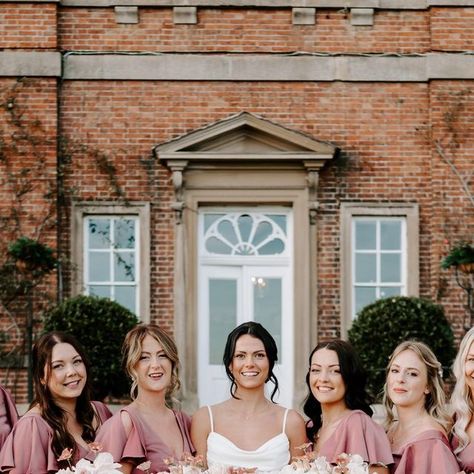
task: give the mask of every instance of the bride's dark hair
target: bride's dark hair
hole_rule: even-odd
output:
[[[57,459],[65,448],[73,449],[73,458],[76,454],[77,448],[74,438],[67,429],[67,416],[65,411],[56,404],[48,386],[48,381],[50,377],[52,353],[54,346],[59,343],[68,343],[76,350],[85,365],[87,377],[85,386],[77,400],[75,409],[77,421],[83,428],[82,438],[87,442],[94,442],[95,436],[94,421],[97,426],[101,422],[93,409],[90,399],[89,366],[84,350],[72,335],[56,331],[43,334],[32,348],[33,368],[34,398],[29,408],[38,405],[41,415],[53,430],[52,449]],[[67,467],[67,463],[60,461],[60,467]]]
[[[224,352],[223,361],[227,375],[231,382],[230,393],[233,398],[238,398],[235,394],[237,386],[233,375],[230,368],[234,355],[237,340],[244,335],[249,335],[262,341],[269,363],[269,373],[266,381],[273,381],[274,387],[270,397],[272,402],[275,395],[278,391],[278,381],[273,371],[275,363],[278,359],[278,351],[276,343],[274,339],[271,335],[260,323],[250,321],[242,324],[235,328],[228,336]]]

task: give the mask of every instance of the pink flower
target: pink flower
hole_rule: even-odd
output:
[[[73,450],[68,448],[64,448],[60,456],[57,460],[59,462],[64,461],[68,461],[71,459],[73,452]]]
[[[92,452],[97,453],[101,452],[103,449],[102,445],[96,442],[92,442],[87,445]]]
[[[151,466],[151,462],[150,461],[146,461],[140,464],[136,467],[137,469],[146,472],[148,472]]]

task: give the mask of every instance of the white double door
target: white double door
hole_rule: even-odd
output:
[[[199,275],[198,358],[198,392],[200,405],[217,403],[224,400],[230,396],[230,383],[226,375],[222,360],[227,336],[238,325],[247,321],[255,321],[261,323],[275,339],[278,347],[278,361],[273,370],[279,381],[279,393],[274,399],[279,403],[288,407],[292,406],[293,390],[293,297],[292,271],[290,265],[267,264],[263,266],[256,261],[232,265],[200,265]],[[266,391],[269,396],[275,386],[268,381]]]

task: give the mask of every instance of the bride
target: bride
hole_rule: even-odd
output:
[[[223,359],[226,371],[231,383],[230,391],[231,397],[224,402],[211,406],[201,407],[193,417],[191,431],[192,440],[198,454],[203,456],[209,467],[216,465],[224,465],[236,468],[258,469],[260,471],[278,471],[290,462],[290,458],[304,454],[298,447],[306,442],[305,425],[303,419],[296,411],[283,408],[272,401],[278,389],[278,382],[273,372],[274,365],[277,360],[277,348],[274,339],[263,326],[255,322],[246,322],[234,329],[228,336]],[[270,380],[276,385],[269,400],[265,395],[265,384]]]

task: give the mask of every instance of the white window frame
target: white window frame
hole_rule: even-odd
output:
[[[85,283],[85,277],[87,270],[87,245],[85,241],[87,232],[85,222],[88,217],[104,217],[108,218],[121,217],[132,217],[137,219],[137,238],[136,245],[137,259],[136,263],[137,269],[136,281],[137,287],[137,317],[144,322],[149,322],[150,316],[149,264],[150,260],[150,211],[148,203],[140,203],[134,202],[127,205],[118,205],[114,203],[74,203],[72,211],[71,250],[74,268],[72,287],[73,294],[87,294]]]
[[[347,332],[351,326],[354,314],[354,264],[354,218],[381,219],[395,217],[402,218],[404,222],[402,240],[402,281],[404,285],[404,296],[418,296],[419,292],[419,217],[417,204],[342,203],[341,208],[341,336],[347,338]]]

